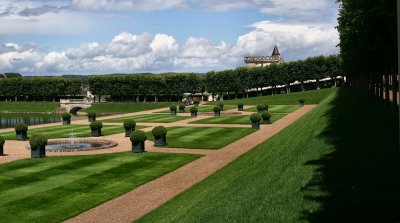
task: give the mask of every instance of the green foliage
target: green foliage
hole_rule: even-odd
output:
[[[260,114],[256,113],[254,113],[250,115],[250,118],[251,122],[260,122],[262,118]]]
[[[267,107],[263,104],[259,104],[258,106],[257,104],[257,110],[260,111],[267,109],[265,108]]]
[[[244,103],[242,102],[238,102],[237,105],[239,107],[243,107],[244,105]]]
[[[63,113],[62,115],[62,119],[65,120],[67,120],[71,118],[72,117],[70,113]]]
[[[224,103],[220,101],[217,103],[217,106],[221,107],[221,110],[224,106]]]
[[[46,136],[42,134],[34,134],[30,137],[29,141],[29,145],[30,143],[31,148],[35,148],[42,147],[47,145],[48,141]]]
[[[271,113],[267,111],[268,112],[265,112],[261,113],[262,118],[263,120],[268,119],[270,119],[272,115]]]
[[[59,103],[47,102],[0,102],[0,112],[6,111],[9,112],[52,112],[56,110],[60,107]],[[0,85],[1,87],[1,82]]]
[[[214,108],[213,106],[213,111],[215,112],[219,112],[223,109],[219,106],[215,106]]]
[[[18,134],[25,132],[27,132],[28,128],[28,127],[29,126],[24,123],[18,123],[15,127],[15,132]]]
[[[155,103],[153,102],[149,102],[147,103],[94,103],[91,107],[83,109],[82,111],[84,112],[88,112],[93,111],[97,113],[125,113],[142,111],[167,107],[171,104],[170,103],[160,102]]]
[[[157,126],[152,129],[152,134],[155,138],[159,138],[165,136],[166,136],[167,132],[167,129],[163,126]]]
[[[102,128],[103,126],[102,122],[98,121],[94,121],[90,123],[90,126],[91,130],[98,130]]]
[[[197,104],[201,102],[200,101],[198,98],[194,98],[193,101],[193,103]]]
[[[136,130],[138,131],[135,131],[131,134],[130,139],[132,143],[136,143],[143,142],[147,140],[147,137],[145,132],[140,130]]]
[[[198,108],[194,106],[190,108],[190,111],[193,112],[198,112]]]
[[[185,109],[186,105],[185,107],[185,104],[181,103],[180,102],[178,106],[180,110],[181,109]]]
[[[97,112],[91,111],[87,113],[88,117],[96,117],[97,114],[95,113]]]
[[[298,102],[301,103],[305,103],[305,99],[299,99]]]
[[[123,123],[124,128],[127,130],[128,130],[132,129],[136,127],[136,122],[133,120],[125,120]]]
[[[176,111],[177,110],[177,106],[175,105],[171,105],[170,107],[170,111]]]
[[[0,146],[3,146],[5,143],[5,138],[2,136],[0,136]]]

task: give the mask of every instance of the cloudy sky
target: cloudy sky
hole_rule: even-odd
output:
[[[210,70],[222,70],[244,65],[243,56],[254,55],[270,55],[275,43],[286,61],[301,59],[312,56],[338,53],[339,36],[336,30],[338,7],[333,0],[149,0],[0,0],[0,72],[19,72],[25,75],[99,74],[112,73],[161,72],[206,72]]]

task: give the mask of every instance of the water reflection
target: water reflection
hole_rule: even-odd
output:
[[[58,122],[62,121],[60,115],[42,114],[21,114],[17,113],[9,114],[0,113],[0,129],[3,128],[10,128],[15,127],[16,124],[21,123],[25,123],[28,125],[34,125],[52,123]]]

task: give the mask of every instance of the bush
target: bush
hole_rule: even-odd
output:
[[[185,107],[185,104],[181,103],[178,105],[179,109],[185,109],[186,105]]]
[[[215,106],[213,109],[214,112],[218,112],[222,110],[223,109],[219,106]]]
[[[197,112],[198,110],[198,108],[196,107],[191,107],[190,110],[192,112]]]
[[[133,120],[127,120],[125,121],[124,121],[123,125],[126,130],[128,130],[132,129],[136,127],[136,122]]]
[[[176,105],[171,105],[170,107],[170,111],[176,111],[177,109]]]
[[[3,146],[5,144],[5,140],[3,136],[0,136],[0,146]]]
[[[243,107],[244,105],[244,103],[240,102],[238,102],[237,105],[239,107]]]
[[[253,113],[250,117],[250,120],[253,122],[260,122],[262,117],[261,116],[261,115],[257,113]]]
[[[147,139],[146,133],[143,131],[140,130],[133,132],[130,137],[131,142],[133,143],[137,143],[146,141]]]
[[[103,127],[102,122],[98,121],[93,121],[95,122],[91,122],[90,126],[91,130],[98,130],[102,128]]]
[[[270,116],[272,116],[270,112],[263,112],[261,115],[263,119],[268,119],[272,117]]]
[[[217,103],[218,106],[222,108],[223,108],[224,105],[223,102],[222,103],[221,101]]]
[[[97,113],[96,115],[96,112],[90,111],[90,113],[89,111],[87,115],[89,116],[87,117],[96,117]]]
[[[167,133],[167,129],[163,126],[157,126],[153,128],[152,133],[155,138],[159,138],[165,136]]]
[[[71,114],[69,113],[63,113],[62,115],[62,119],[65,120],[67,120],[71,118]]]
[[[298,102],[304,104],[305,103],[305,99],[301,99],[297,100],[300,101]]]
[[[194,98],[193,101],[193,103],[197,104],[200,103],[200,100],[196,98]]]
[[[27,132],[28,128],[28,126],[24,123],[18,123],[15,128],[16,133],[19,134],[23,132]]]
[[[269,105],[265,104],[265,109],[268,110],[269,109]]]
[[[30,137],[29,141],[31,148],[35,148],[42,147],[47,145],[48,141],[46,137],[47,136],[45,136],[41,134],[34,134]]]
[[[266,106],[261,104],[259,105],[257,105],[257,110],[260,111],[267,109],[266,108]]]

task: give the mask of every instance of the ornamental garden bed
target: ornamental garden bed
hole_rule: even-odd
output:
[[[140,123],[140,122],[145,123],[170,123],[191,118],[192,117],[176,116],[172,115],[156,114],[146,114],[144,115],[140,115],[127,117],[110,119],[102,120],[102,122],[117,123],[121,122],[121,123],[127,120],[135,120],[135,122]]]
[[[256,131],[250,128],[232,128],[210,127],[169,127],[167,134],[167,148],[179,148],[202,149],[219,149]],[[148,140],[154,141],[154,138],[150,131],[147,135]]]
[[[299,109],[301,107],[298,105],[269,105],[268,111],[272,113],[291,113]],[[257,112],[257,105],[253,106],[255,107],[248,108],[243,111],[252,112]]]
[[[240,116],[229,116],[213,117],[196,121],[191,122],[188,124],[237,124],[250,125],[251,123],[250,119],[248,115],[242,115]],[[282,118],[288,114],[278,113],[273,113],[271,119],[270,118],[271,123],[272,123]]]

